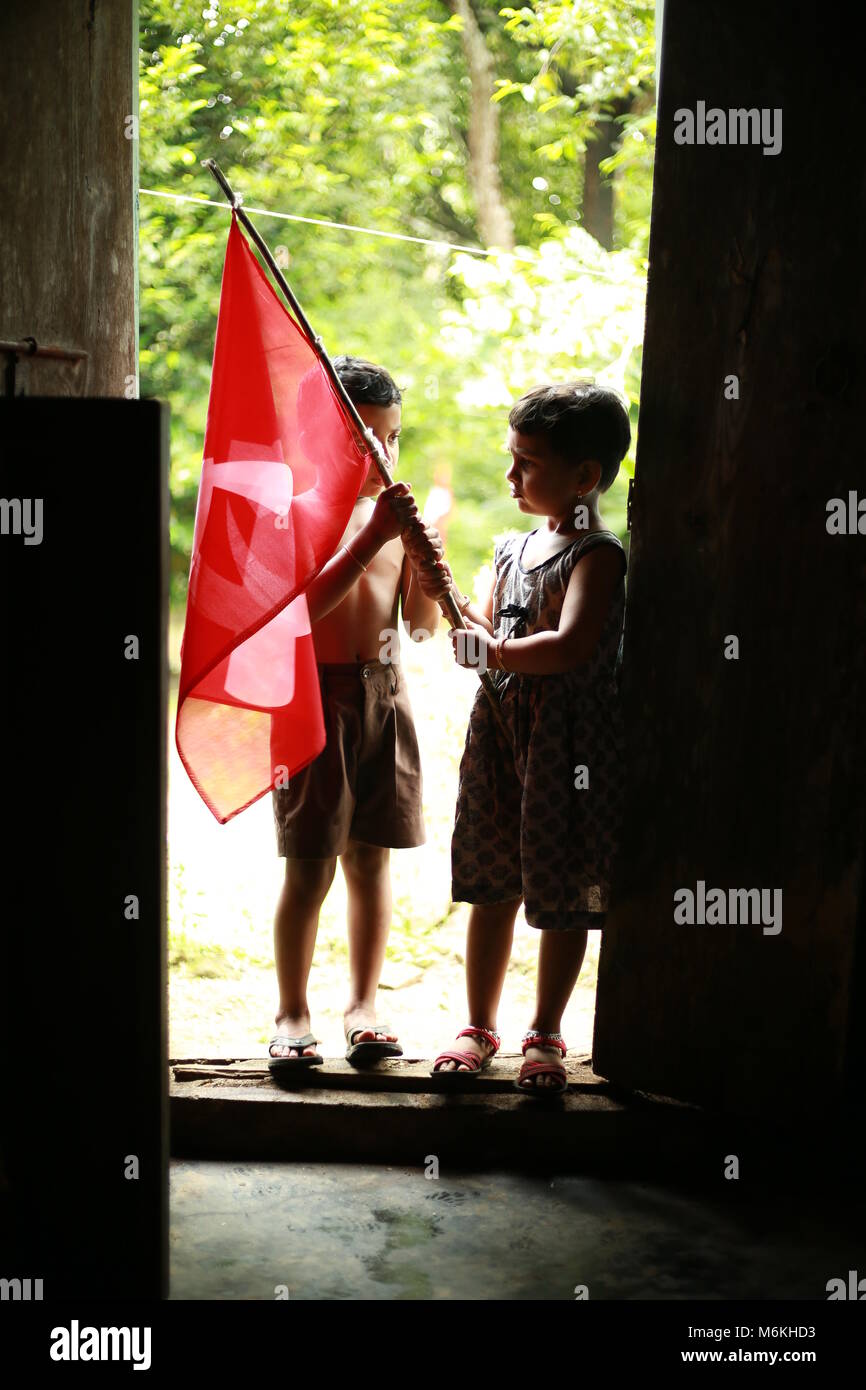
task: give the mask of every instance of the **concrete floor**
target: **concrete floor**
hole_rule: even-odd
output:
[[[420,1169],[349,1164],[245,1163],[174,1161],[171,1166],[171,1297],[175,1299],[273,1300],[278,1285],[287,1285],[291,1300],[574,1299],[576,1285],[587,1285],[589,1299],[826,1299],[826,1280],[866,1266],[863,1212],[853,1212],[843,1195],[804,1175],[800,1191],[747,1192],[738,1182],[720,1182],[715,1192],[698,1194],[647,1183],[550,1174],[531,1176],[506,1172],[453,1174],[429,1180]]]

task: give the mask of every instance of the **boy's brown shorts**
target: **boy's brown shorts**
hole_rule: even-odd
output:
[[[322,664],[318,666],[327,744],[319,756],[292,778],[289,785],[272,793],[278,855],[289,858],[330,858],[344,853],[350,839],[382,847],[404,848],[422,845],[426,839],[422,808],[422,770],[412,711],[400,667],[372,660],[366,663]]]

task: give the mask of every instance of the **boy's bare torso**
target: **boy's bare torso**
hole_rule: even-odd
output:
[[[376,661],[385,640],[381,635],[384,629],[397,630],[398,608],[404,577],[405,552],[401,540],[397,538],[385,543],[370,562],[365,573],[358,570],[358,581],[336,607],[312,625],[312,631],[317,661],[321,664]],[[356,503],[340,545],[351,545],[351,538],[369,521],[375,500],[361,496]]]

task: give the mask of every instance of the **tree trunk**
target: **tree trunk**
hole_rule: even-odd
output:
[[[470,79],[470,113],[468,133],[469,176],[477,208],[478,231],[485,246],[512,250],[514,246],[514,232],[512,220],[503,195],[499,166],[499,111],[492,99],[495,91],[493,61],[469,0],[447,0],[448,8],[462,19],[461,39]]]
[[[584,184],[582,208],[582,225],[606,250],[613,248],[614,212],[614,186],[612,180],[604,176],[600,168],[600,163],[615,153],[621,138],[621,131],[615,119],[624,115],[631,107],[631,100],[623,99],[614,103],[610,114],[604,113],[600,114],[595,127],[595,137],[587,143],[584,168]]]

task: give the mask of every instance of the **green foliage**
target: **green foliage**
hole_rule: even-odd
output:
[[[292,286],[330,352],[355,352],[385,363],[405,389],[402,470],[421,497],[434,479],[450,480],[458,503],[449,534],[449,555],[464,586],[491,552],[493,535],[524,523],[506,495],[502,448],[508,403],[530,384],[580,374],[604,375],[637,400],[640,332],[654,132],[652,6],[595,0],[532,4],[516,11],[473,0],[497,76],[501,178],[519,244],[515,259],[478,257],[266,216],[259,208],[479,246],[468,156],[469,87],[458,19],[438,0],[220,0],[141,0],[141,183],[144,188],[221,201],[222,195],[199,161],[215,156],[273,249],[284,246]],[[199,476],[222,263],[229,221],[225,210],[143,195],[141,199],[141,369],[143,394],[162,396],[172,404],[172,553],[174,598],[184,595]],[[578,228],[585,145],[614,100],[634,93],[621,148],[608,164],[616,185],[617,252],[607,254]],[[622,488],[617,484],[604,515],[619,530],[623,521]]]
[[[502,114],[502,171],[520,239],[532,242],[553,228],[578,224],[583,190],[583,161],[588,143],[595,138],[600,123],[614,118],[620,129],[622,146],[605,171],[622,174],[615,184],[618,244],[633,245],[639,254],[645,254],[648,234],[653,145],[655,45],[654,5],[625,0],[537,0],[530,6],[501,8],[495,0],[484,8],[477,2],[489,48],[498,56],[497,100]]]
[[[581,228],[563,228],[540,244],[535,255],[521,263],[515,256],[500,255],[482,260],[463,254],[456,256],[451,272],[462,283],[461,307],[444,311],[441,335],[457,377],[456,402],[458,416],[499,422],[498,450],[504,451],[505,422],[510,404],[524,390],[543,379],[557,382],[588,374],[628,399],[633,430],[630,452],[602,507],[610,529],[624,531],[627,478],[632,475],[640,373],[640,345],[643,331],[645,274],[630,252],[605,253]],[[516,527],[505,487],[491,499],[491,467],[473,478],[455,480],[461,506],[449,533],[449,552],[458,570],[462,559],[471,567],[477,551],[477,528],[486,526],[489,535]],[[500,469],[503,474],[511,458],[502,452]],[[533,524],[520,517],[516,530]]]

